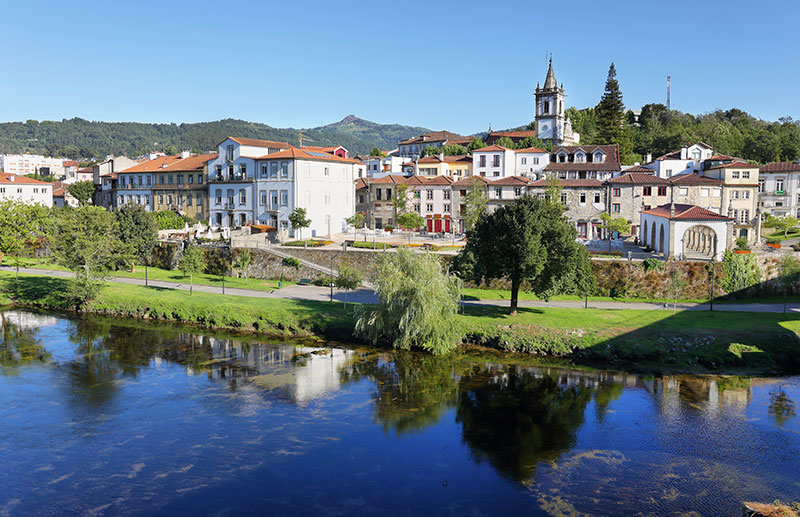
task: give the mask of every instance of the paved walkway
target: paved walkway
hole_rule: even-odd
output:
[[[278,298],[299,300],[322,301],[330,300],[330,287],[291,285],[278,290],[263,291],[235,288],[225,288],[225,294],[262,298]],[[780,313],[784,312],[784,305],[780,303],[716,303],[713,311]],[[672,303],[667,306],[663,303],[641,302],[589,301],[588,307],[599,309],[672,310]],[[346,292],[334,289],[333,300],[343,302],[346,296],[347,302],[364,303],[374,303],[377,299],[372,289],[362,289]],[[537,307],[584,308],[584,301],[576,300],[540,301],[520,300],[519,307]],[[71,277],[73,272],[46,269],[20,268],[20,272],[25,273],[65,278]],[[464,300],[463,305],[478,306],[509,307],[509,300]],[[189,283],[185,283],[151,280],[147,283],[154,287],[185,290],[189,290]],[[709,311],[709,303],[677,303],[677,310]],[[144,285],[143,279],[121,277],[114,277],[107,280],[112,282],[135,285]],[[193,290],[199,292],[222,294],[221,287],[194,284]],[[792,302],[787,305],[787,312],[800,314],[800,303]],[[0,271],[14,272],[15,268],[11,266],[0,266]]]

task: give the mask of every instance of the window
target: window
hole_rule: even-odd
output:
[[[709,195],[709,188],[701,188],[701,196],[704,197],[708,197]]]
[[[364,202],[364,196],[359,194],[358,199],[359,204],[363,204]]]
[[[450,203],[446,203],[443,205],[443,209],[444,213],[450,213],[451,211],[451,205]]]
[[[270,178],[273,179],[277,179],[278,173],[278,163],[273,161],[270,165]]]
[[[586,161],[586,155],[582,152],[576,152],[574,156],[574,162],[577,163],[585,163]]]
[[[688,187],[680,187],[679,190],[679,195],[682,196],[688,196]]]
[[[231,161],[234,159],[233,156],[233,151],[234,147],[232,144],[228,144],[226,148],[226,160]]]
[[[495,190],[495,198],[498,199],[502,199],[502,187],[496,187]]]
[[[750,171],[745,171],[747,170],[743,171],[742,172],[742,178],[745,179],[749,179],[750,177]]]
[[[699,161],[701,157],[701,153],[699,150],[696,150],[692,151],[692,159],[695,161]]]
[[[496,167],[500,166],[500,155],[496,155],[498,154],[494,155],[493,156],[493,166]]]
[[[540,163],[539,162],[539,158],[538,157],[534,157],[533,159],[533,163],[536,164]]]
[[[763,194],[765,186],[765,181],[763,180],[759,180],[758,183],[758,192]]]
[[[734,190],[732,191],[731,192],[731,199],[739,199],[739,191]]]
[[[594,203],[596,204],[600,204],[601,202],[601,194],[599,193],[595,193],[594,196]]]
[[[331,199],[331,193],[328,191],[326,191],[324,195],[324,202],[326,206],[329,205],[330,205]]]
[[[646,196],[651,196],[652,194],[652,187],[648,186],[644,186],[646,187],[643,187],[643,195]]]
[[[272,210],[277,210],[279,205],[278,204],[279,200],[278,195],[278,191],[276,190],[271,190],[270,193],[270,207],[268,207]]]
[[[187,196],[186,201],[187,206],[192,206],[193,202],[193,200],[192,196]]]
[[[426,203],[426,211],[430,213],[431,212],[433,212],[433,204],[431,203]]]
[[[325,176],[329,176],[329,167],[325,167],[324,170],[324,174]]]
[[[222,166],[220,165],[216,165],[215,167],[217,180],[222,178]]]
[[[731,178],[735,179],[739,179],[740,175],[739,176],[739,171],[733,170],[735,171],[731,171]]]
[[[485,167],[486,165],[486,155],[480,155],[479,160],[479,166],[481,167]]]
[[[281,190],[280,193],[280,202],[281,206],[288,206],[288,191],[286,190]]]
[[[494,177],[499,177],[500,175],[500,171],[494,171],[493,174]]]
[[[234,174],[234,166],[233,164],[229,164],[228,167],[228,179],[229,179],[233,178]]]
[[[260,204],[262,205],[266,205],[267,203],[267,193],[266,191],[262,191],[260,195]]]
[[[163,205],[164,203],[164,198],[163,194],[160,194],[158,197],[158,201],[159,205]]]
[[[432,200],[433,198],[433,190],[426,190],[426,199],[428,200]]]
[[[148,174],[148,176],[146,176],[146,185],[149,186],[151,185],[151,178]]]
[[[612,196],[615,197],[620,197],[621,193],[621,192],[620,188],[613,188],[612,191]]]
[[[722,197],[721,196],[721,188],[717,187],[715,187],[712,192],[713,197],[718,198]]]
[[[267,179],[268,175],[268,164],[264,163],[262,163],[260,169],[261,170],[260,177],[263,179]]]
[[[239,194],[239,204],[241,205],[246,204],[246,190],[242,189],[240,189]]]
[[[183,183],[183,176],[184,175],[181,174],[177,175],[177,181],[178,185],[182,185]]]
[[[745,190],[741,192],[741,198],[744,199],[750,199],[750,192],[749,190]]]
[[[451,191],[447,190],[446,189],[443,193],[444,199],[446,200],[450,200],[451,198]]]
[[[142,176],[138,176],[138,185],[141,186],[143,185],[143,178]]]
[[[567,161],[567,157],[566,153],[563,153],[563,152],[558,155],[558,162],[563,163],[564,163]]]
[[[189,184],[193,184],[194,182],[194,175],[190,174],[189,174],[187,178]]]
[[[420,212],[420,204],[414,204],[414,211],[418,213]]]
[[[173,204],[173,196],[170,194],[168,194],[167,197],[167,204],[170,206],[174,205]]]
[[[593,161],[596,163],[600,163],[604,162],[604,153],[603,153],[599,151],[594,153],[593,157]]]
[[[245,163],[241,163],[239,166],[239,171],[241,176],[244,177],[246,176],[247,170],[247,164]]]
[[[515,197],[519,197],[521,194],[521,188],[519,187],[515,187],[514,190]]]
[[[199,173],[197,175],[197,183],[200,184],[203,182],[203,174]]]
[[[522,157],[521,160],[521,164],[525,165],[527,163],[527,159],[526,157]]]
[[[579,201],[581,204],[585,204],[586,202],[586,193],[582,192],[579,195]]]
[[[776,181],[776,194],[782,195],[784,190],[784,179],[782,178],[777,178]]]
[[[613,204],[612,205],[612,212],[615,213],[620,213],[620,205],[619,203],[615,203]]]
[[[671,177],[673,172],[672,169],[666,169],[666,171],[665,173],[667,178]]]
[[[561,203],[564,205],[568,204],[567,203],[567,194],[562,192],[561,195]]]
[[[215,204],[219,206],[222,202],[222,195],[221,190],[216,190],[215,197]],[[159,196],[159,201],[161,204],[161,196]]]
[[[548,100],[545,100],[543,103],[543,114],[549,114],[550,110],[550,104]]]
[[[392,199],[392,192],[391,188],[387,188],[386,191],[386,199],[387,201]]]
[[[171,174],[169,175],[168,176],[168,184],[173,184],[173,179],[174,179],[172,174]]]
[[[742,224],[748,224],[749,222],[749,210],[745,209],[739,211],[739,223]]]
[[[667,187],[665,186],[659,186],[658,189],[658,196],[666,196],[667,194]]]
[[[288,166],[289,162],[287,161],[283,161],[285,162],[281,162],[281,169],[280,167],[281,174],[281,178],[288,178]]]

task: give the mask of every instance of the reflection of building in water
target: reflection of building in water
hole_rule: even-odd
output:
[[[11,311],[1,311],[0,326],[6,321],[16,326],[21,330],[26,331],[48,326],[54,326],[58,324],[59,319],[53,316],[29,312]]]
[[[691,407],[703,410],[704,414],[711,417],[724,410],[739,412],[743,412],[750,403],[752,396],[752,388],[758,384],[775,382],[769,379],[754,379],[739,377],[703,377],[681,376],[666,376],[652,379],[642,382],[658,403],[663,414],[677,417],[682,408]]]
[[[294,403],[301,405],[339,389],[341,368],[351,359],[353,352],[349,350],[274,344],[249,343],[237,340],[190,334],[181,336],[180,340],[184,345],[185,356],[181,362],[190,374],[206,369],[211,379],[245,379],[264,388],[278,390]]]

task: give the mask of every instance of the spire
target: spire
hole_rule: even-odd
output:
[[[544,84],[544,89],[556,89],[558,86],[555,77],[552,64],[552,53],[549,60],[549,65],[546,77]]]

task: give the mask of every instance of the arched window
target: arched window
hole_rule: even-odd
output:
[[[600,151],[596,151],[593,155],[593,161],[596,163],[600,163],[604,162],[604,155],[605,154]]]
[[[586,155],[583,151],[579,151],[575,153],[574,158],[574,162],[577,163],[585,163],[586,161]]]
[[[548,100],[545,100],[543,104],[543,114],[549,114],[550,106],[550,104]]]

